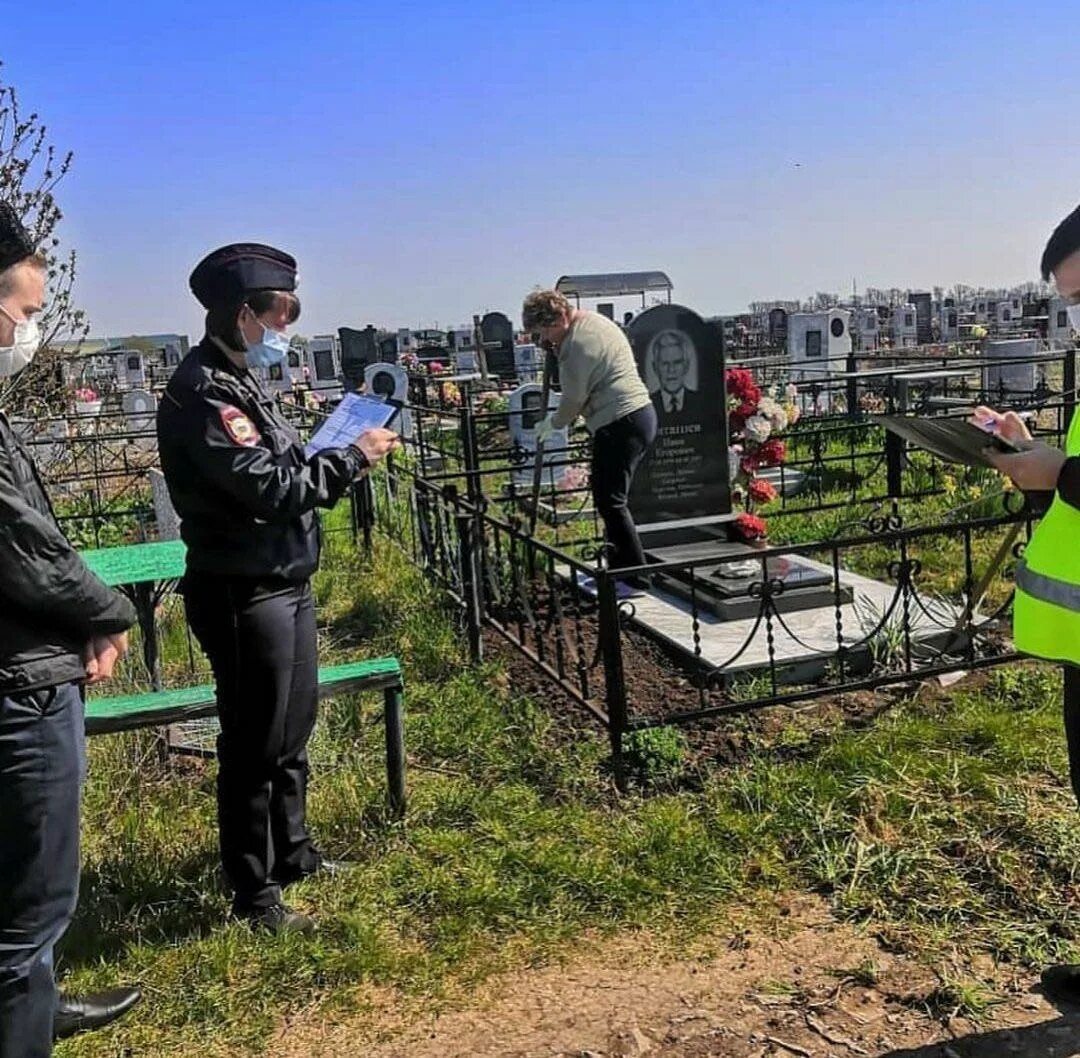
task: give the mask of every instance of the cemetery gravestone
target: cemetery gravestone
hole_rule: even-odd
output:
[[[384,363],[395,364],[398,362],[398,340],[396,335],[389,335],[378,341],[379,351],[379,360]]]
[[[497,312],[489,312],[482,317],[480,327],[484,345],[484,352],[488,374],[502,378],[513,378],[515,373],[514,354],[514,330],[510,321],[504,314]]]
[[[365,370],[371,364],[379,362],[380,354],[375,328],[370,325],[361,330],[347,327],[339,327],[338,332],[341,350],[341,368],[346,391],[354,392],[363,384]]]
[[[983,369],[983,388],[989,400],[1006,401],[1033,397],[1037,383],[1037,360],[1039,345],[1039,339],[1019,339],[1019,340],[987,342],[984,348],[984,354],[989,361],[1024,360],[1016,363],[991,363]]]
[[[121,403],[127,429],[132,432],[141,435],[135,440],[139,446],[145,448],[156,448],[156,432],[155,427],[157,403],[155,397],[145,390],[131,390],[123,395]]]
[[[149,477],[156,522],[158,539],[163,540],[172,540],[180,538],[180,520],[169,495],[163,473],[158,468],[150,468]]]
[[[628,331],[639,370],[657,411],[658,429],[657,440],[636,473],[629,504],[639,525],[730,514],[732,510],[727,461],[728,450],[723,356],[720,337],[694,311],[673,304],[653,307],[635,318]]]
[[[404,406],[408,400],[409,382],[407,371],[399,364],[376,363],[367,366],[364,375],[365,390],[367,394],[398,404],[400,409],[396,419],[392,421],[391,426],[401,437],[412,440],[413,427],[410,409]]]
[[[541,381],[543,368],[543,351],[535,344],[514,345],[515,370],[517,379],[522,384]]]
[[[629,505],[639,527],[648,559],[660,562],[695,561],[694,573],[676,571],[664,577],[664,584],[676,594],[692,599],[726,621],[754,617],[760,611],[760,599],[750,594],[753,585],[761,581],[762,571],[753,546],[730,538],[729,529],[733,520],[730,485],[724,360],[721,335],[691,310],[672,304],[649,309],[634,319],[628,331],[637,363],[658,414],[657,440],[635,476]],[[796,557],[784,556],[767,560],[767,577],[783,583],[783,592],[772,601],[780,612],[835,605],[831,573],[825,568]],[[840,589],[841,601],[850,601],[851,589]],[[740,563],[717,561],[729,558],[745,559]]]
[[[520,488],[530,488],[533,480],[535,456],[537,448],[536,427],[546,414],[542,406],[543,397],[542,386],[537,383],[527,383],[514,390],[508,397],[510,431],[512,443],[528,453],[529,459],[525,464],[512,470],[515,485]],[[568,427],[552,432],[544,446],[542,484],[548,488],[562,484],[566,471],[566,465],[552,466],[553,463],[564,463],[568,444],[569,432]],[[559,401],[558,393],[549,392],[548,412],[557,408]]]

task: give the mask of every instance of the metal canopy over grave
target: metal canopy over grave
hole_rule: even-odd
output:
[[[557,282],[555,289],[566,296],[571,297],[579,304],[582,297],[593,298],[631,296],[641,296],[644,308],[646,293],[661,291],[665,293],[670,305],[673,283],[663,271],[644,271],[561,276]]]

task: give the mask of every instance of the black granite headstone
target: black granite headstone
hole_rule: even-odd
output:
[[[375,328],[370,325],[361,330],[342,326],[338,330],[341,352],[341,369],[346,391],[355,391],[364,382],[364,371],[369,364],[378,362],[379,354]]]
[[[731,514],[727,424],[723,355],[719,334],[690,309],[676,305],[658,305],[634,318],[628,332],[640,373],[650,391],[658,419],[657,440],[636,473],[629,505],[638,525]]]
[[[390,334],[378,340],[379,356],[377,361],[385,363],[398,363],[398,342],[396,334]]]
[[[489,374],[503,378],[513,379],[516,373],[514,357],[514,329],[509,319],[501,312],[489,312],[484,315],[481,321],[481,332],[485,348],[486,365]]]

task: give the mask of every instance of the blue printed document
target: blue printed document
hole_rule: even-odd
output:
[[[398,411],[397,405],[372,397],[349,392],[311,438],[305,448],[307,458],[325,449],[346,447],[357,439],[366,430],[386,426]]]

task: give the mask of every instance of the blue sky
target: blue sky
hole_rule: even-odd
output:
[[[691,2],[405,3],[265,0],[258,4],[116,0],[104,5],[55,1],[5,9],[2,75],[47,122],[53,142],[76,153],[73,171],[60,188],[64,241],[80,254],[78,297],[97,333],[201,331],[201,315],[186,286],[190,269],[205,251],[238,238],[273,242],[300,259],[305,335],[343,324],[451,325],[489,308],[516,314],[524,292],[565,272],[662,268],[675,282],[676,299],[706,314],[741,310],[749,301],[852,287],[1012,283],[1034,278],[1040,250],[1052,225],[1080,199],[1080,138],[1074,133],[1075,5],[1063,3],[701,3]]]

